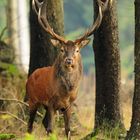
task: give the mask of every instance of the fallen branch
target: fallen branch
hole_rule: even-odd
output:
[[[1,134],[9,127],[7,126],[5,127],[0,130],[0,134]]]
[[[10,99],[4,98],[0,98],[0,100],[7,101],[13,101],[18,102],[28,107],[29,105],[26,103],[22,101],[15,99]]]
[[[25,125],[27,125],[27,123],[23,120],[17,116],[7,111],[0,111],[0,114],[5,114],[9,115],[14,118],[18,120],[24,124]]]
[[[30,106],[26,103],[20,100],[14,99],[1,98],[0,99],[2,101],[10,101],[17,102],[26,106],[28,107]],[[41,117],[42,119],[43,115],[42,113],[41,115],[41,113],[37,111],[37,115]]]

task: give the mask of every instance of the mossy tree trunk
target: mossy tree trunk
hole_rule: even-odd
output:
[[[118,27],[118,23],[116,7],[116,0],[113,0],[112,5],[109,5],[104,15],[101,26],[99,28],[95,33],[95,35],[93,43],[93,47],[95,55],[95,59],[96,77],[96,96],[95,117],[95,129],[98,128],[102,128],[103,124],[105,123],[111,127],[113,127],[116,125],[120,124],[121,128],[123,125],[121,119],[119,102],[120,84],[120,53],[119,48]],[[98,12],[97,1],[97,0],[94,0],[94,4],[95,20]]]
[[[131,139],[135,140],[139,140],[140,138],[140,2],[139,0],[135,0],[135,82],[134,95],[133,100],[132,113],[132,117],[131,126],[126,138],[126,140],[131,140]]]
[[[30,60],[29,71],[29,75],[36,69],[42,67],[52,65],[56,57],[56,53],[57,54],[55,49],[52,45],[50,41],[50,37],[44,30],[40,25],[38,22],[37,16],[32,7],[32,0],[30,0],[30,34],[31,38],[30,47]],[[49,22],[49,23],[56,33],[63,35],[64,30],[63,15],[63,0],[47,0],[46,16]]]

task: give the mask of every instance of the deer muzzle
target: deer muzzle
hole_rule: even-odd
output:
[[[73,63],[73,59],[69,58],[65,58],[67,59],[65,61],[66,65],[71,66]]]

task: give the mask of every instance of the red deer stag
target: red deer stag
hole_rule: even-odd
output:
[[[50,34],[52,38],[51,41],[53,45],[54,46],[58,48],[58,56],[53,65],[53,66],[41,68],[38,69],[33,72],[28,79],[26,86],[26,90],[28,99],[30,115],[28,123],[28,132],[30,133],[32,132],[33,124],[35,117],[36,112],[39,106],[43,105],[46,110],[46,112],[45,116],[43,120],[43,124],[48,134],[52,132],[53,130],[53,125],[54,115],[56,111],[56,110],[60,110],[64,113],[65,131],[67,136],[70,140],[70,123],[71,105],[72,103],[76,98],[81,77],[82,73],[82,65],[81,60],[80,49],[87,45],[90,40],[87,38],[92,35],[94,31],[98,28],[101,23],[103,14],[105,9],[106,6],[107,8],[108,0],[105,2],[100,1],[102,0],[97,0],[99,8],[99,12],[96,20],[92,27],[88,30],[85,34],[74,41],[67,40],[55,33],[51,27],[50,26],[46,18],[46,16],[44,16],[43,9],[45,12],[46,8],[46,1],[42,2],[39,2],[38,0],[34,0],[32,1],[33,7],[38,16],[38,20],[40,24],[44,29],[46,32]]]

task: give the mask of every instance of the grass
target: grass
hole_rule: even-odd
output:
[[[77,105],[73,107],[72,124],[71,122],[72,134],[72,140],[79,140],[89,134],[93,129],[94,121],[95,93],[94,85],[93,87],[94,83],[93,75],[91,76],[84,76],[82,82],[80,91],[77,99],[75,103]],[[46,136],[45,130],[42,124],[42,118],[41,120],[38,116],[34,125],[34,130],[32,135],[26,134],[27,126],[20,121],[7,114],[4,114],[0,113],[0,140],[2,140],[1,136],[2,137],[14,136],[11,140],[44,140],[48,139],[49,140],[65,140],[64,125],[63,118],[58,116],[56,116],[56,118],[55,133],[53,134],[49,137]],[[25,88],[26,76],[15,76],[17,77],[7,78],[9,79],[4,78],[0,78],[0,97],[3,98],[9,98],[13,99],[24,100],[23,99],[25,92]],[[123,83],[121,93],[121,101],[122,115],[126,129],[129,129],[131,116],[131,108],[132,98],[133,86],[130,80],[129,82],[125,83]],[[27,122],[28,118],[27,112],[27,108],[23,105],[19,103],[15,102],[5,101],[0,101],[0,111],[7,111],[15,115],[19,118],[26,122]],[[108,126],[104,125],[104,132],[100,132],[100,130],[97,132],[99,132],[97,136],[96,135],[91,139],[93,140],[97,140],[102,138],[105,140],[118,140],[118,137],[121,133],[117,125],[114,129],[110,129]]]
[[[4,134],[0,134],[0,140],[7,140],[5,139],[9,140],[7,139],[12,139],[16,137],[14,134],[6,134],[2,133]]]

